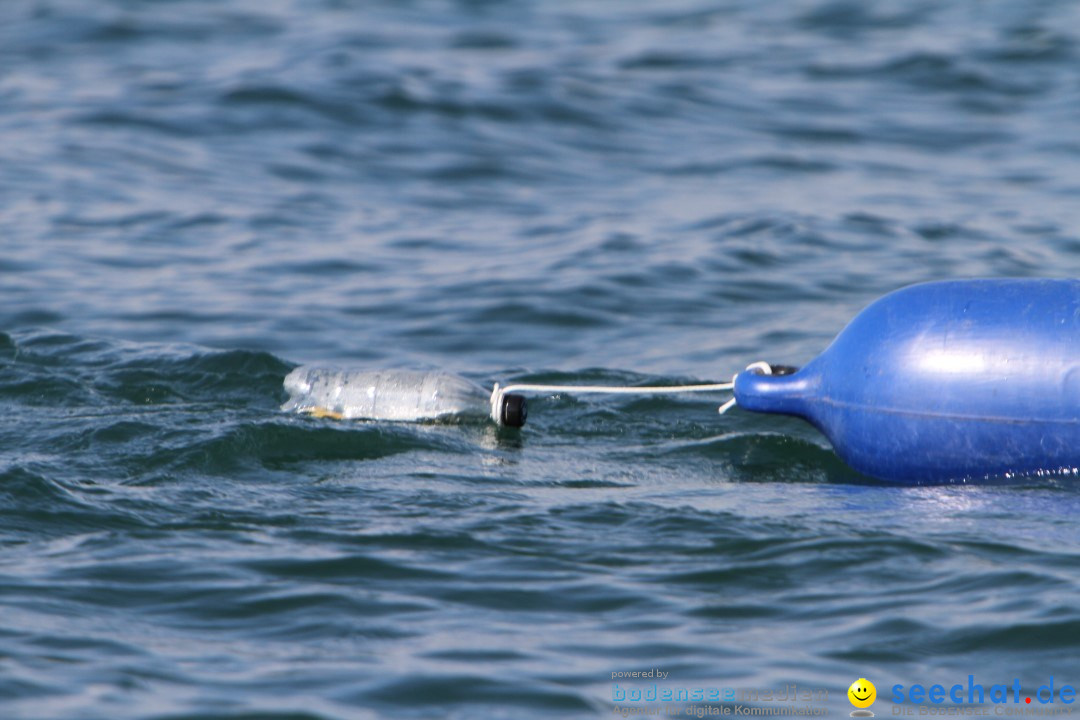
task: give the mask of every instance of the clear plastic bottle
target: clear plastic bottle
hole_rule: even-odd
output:
[[[500,424],[518,427],[524,424],[527,412],[523,396],[515,395],[499,395],[501,407],[494,408],[493,393],[460,376],[448,373],[402,370],[356,371],[314,366],[300,366],[289,373],[284,380],[284,387],[290,397],[281,410],[339,419],[363,419],[401,421],[415,421],[454,417],[461,418],[477,418],[490,417]]]

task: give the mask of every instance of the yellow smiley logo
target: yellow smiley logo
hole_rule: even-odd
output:
[[[864,678],[859,678],[848,688],[848,698],[854,707],[862,709],[867,708],[875,702],[876,698],[876,688],[871,682]]]

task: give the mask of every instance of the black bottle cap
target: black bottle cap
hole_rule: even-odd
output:
[[[515,394],[508,394],[503,396],[501,412],[501,424],[510,427],[521,427],[525,424],[527,417],[527,404],[524,396]]]

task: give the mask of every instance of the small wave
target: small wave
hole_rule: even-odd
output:
[[[258,85],[250,84],[236,87],[222,94],[219,101],[225,110],[236,109],[270,107],[286,109],[290,108],[312,112],[327,119],[352,126],[359,124],[365,124],[368,119],[362,111],[363,105],[336,97],[333,93],[325,91],[317,94],[313,94],[282,85]],[[265,115],[259,120],[260,124],[274,121]]]
[[[10,466],[0,471],[0,520],[9,533],[31,539],[37,539],[103,530],[114,531],[133,530],[146,527],[138,513],[111,506],[102,492],[86,481],[69,485],[53,478],[63,471],[43,467],[41,471],[21,466]],[[37,464],[48,466],[43,460]]]
[[[594,703],[575,691],[555,685],[548,686],[533,684],[526,689],[516,680],[489,676],[469,675],[435,675],[409,674],[380,684],[363,692],[364,699],[388,707],[428,707],[442,710],[448,705],[472,708],[478,717],[484,714],[483,708],[500,708],[511,706],[551,713],[575,712],[593,714],[599,710]]]
[[[269,353],[243,350],[212,351],[178,346],[142,346],[126,343],[116,343],[50,331],[34,331],[7,336],[7,347],[0,347],[0,352],[9,351],[8,375],[0,384],[0,392],[29,403],[67,404],[71,406],[102,405],[116,400],[136,404],[159,404],[173,402],[247,400],[272,403],[280,389],[280,381],[292,366]]]
[[[353,554],[330,558],[308,559],[292,559],[288,558],[253,561],[246,564],[252,569],[280,579],[293,579],[318,580],[330,582],[336,579],[347,579],[350,583],[357,578],[404,580],[430,580],[453,577],[450,573],[421,567],[414,567],[400,561],[382,559],[368,555]]]
[[[432,450],[458,452],[459,448],[446,439],[424,435],[420,429],[360,423],[334,427],[301,418],[296,420],[242,423],[214,433],[212,437],[195,440],[186,437],[180,444],[161,446],[145,459],[149,467],[220,474],[225,474],[252,467],[281,467],[303,462],[348,460],[355,461],[371,460],[416,450]]]
[[[853,79],[880,78],[907,83],[920,89],[961,93],[984,92],[1012,96],[1028,95],[1045,90],[1044,81],[1034,77],[1023,83],[949,54],[925,52],[915,52],[895,57],[876,64],[841,65],[837,64],[817,64],[810,66],[809,72],[812,77]]]

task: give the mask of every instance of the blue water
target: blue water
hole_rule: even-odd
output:
[[[771,2],[230,0],[9,0],[0,6],[0,716],[39,719],[616,717],[612,673],[662,669],[670,687],[827,688],[827,715],[847,717],[846,687],[862,676],[878,685],[877,715],[890,715],[891,685],[966,683],[1079,684],[1080,492],[1074,479],[1039,478],[955,486],[895,487],[855,475],[805,423],[737,411],[717,417],[718,398],[535,397],[528,427],[343,423],[282,415],[281,378],[299,362],[450,369],[478,381],[653,383],[724,380],[753,360],[805,364],[870,300],[912,281],[971,276],[1080,277],[1080,6],[1070,2]]]

